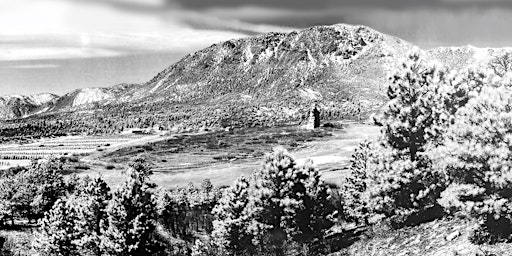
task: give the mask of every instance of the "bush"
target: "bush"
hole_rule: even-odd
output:
[[[324,239],[325,233],[332,225],[336,213],[330,201],[328,187],[320,179],[319,173],[312,167],[310,161],[303,166],[297,165],[293,157],[288,154],[284,149],[278,149],[266,157],[263,169],[255,173],[250,181],[243,179],[238,180],[233,187],[228,190],[215,209],[216,218],[214,234],[216,234],[217,244],[230,255],[244,255],[244,253],[256,253],[260,255],[284,255],[291,250],[298,250],[309,255],[323,255],[326,251],[326,245]]]
[[[153,191],[156,185],[148,181],[152,171],[143,158],[137,158],[130,163],[130,167],[126,175],[126,179],[113,194],[111,199],[106,209],[106,220],[102,228],[102,235],[100,248],[108,255],[149,255],[156,253],[157,243],[154,232],[156,227],[157,211]]]
[[[457,113],[457,117],[448,132],[446,146],[440,150],[439,155],[443,156],[440,168],[445,169],[452,184],[439,202],[449,211],[457,211],[474,216],[480,219],[482,224],[475,233],[474,242],[483,242],[512,241],[512,182],[510,165],[512,167],[512,89],[504,87],[494,88],[489,87],[483,89],[479,96],[470,100],[468,104]]]
[[[343,221],[354,222],[358,225],[365,225],[369,224],[371,210],[368,204],[369,200],[368,186],[370,182],[369,177],[376,152],[374,150],[374,145],[367,141],[363,141],[356,149],[351,158],[350,167],[350,174],[341,188],[341,193],[340,197],[343,213]]]
[[[442,131],[446,128],[445,116],[449,114],[446,106],[451,104],[446,104],[445,92],[446,72],[439,67],[425,63],[421,58],[419,53],[412,53],[402,66],[391,78],[391,83],[388,90],[389,102],[384,109],[382,117],[375,122],[383,127],[383,137],[379,151],[374,158],[376,168],[372,173],[371,200],[371,207],[377,212],[393,218],[395,223],[399,225],[409,222],[409,217],[421,218],[425,212],[436,206],[439,195],[444,189],[446,184],[444,174],[432,167],[432,162],[427,152],[443,141]],[[415,223],[422,220],[414,220]]]

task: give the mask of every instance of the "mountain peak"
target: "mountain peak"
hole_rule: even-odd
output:
[[[182,126],[196,128],[199,124],[203,127],[214,126],[261,125],[300,120],[303,113],[315,102],[320,102],[326,118],[359,117],[379,109],[386,101],[386,88],[389,72],[395,70],[414,46],[408,42],[361,25],[336,24],[327,26],[317,26],[287,33],[275,32],[221,42],[188,55],[159,73],[146,83],[137,85],[123,84],[106,88],[89,88],[76,90],[60,97],[49,107],[47,112],[66,113],[66,119],[116,118],[115,113],[123,113],[123,120],[114,120],[120,127],[148,125],[133,123],[143,120],[169,127]],[[473,65],[483,65],[495,55],[502,53],[508,49],[491,49],[466,46],[438,48],[426,51],[427,58],[438,61],[455,70]],[[140,119],[141,109],[147,117]]]

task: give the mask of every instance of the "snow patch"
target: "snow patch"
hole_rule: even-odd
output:
[[[47,93],[45,93],[43,94],[31,95],[27,97],[35,104],[38,105],[43,105],[56,99],[57,98],[55,95]]]
[[[300,94],[303,98],[305,98],[313,100],[317,100],[322,99],[322,97],[321,93],[313,90],[309,88],[304,88],[306,89],[301,89],[299,90]]]
[[[100,88],[87,88],[79,91],[79,92],[75,97],[73,101],[73,105],[71,106],[77,106],[92,103],[97,102],[111,98],[112,98],[112,95],[106,92],[105,91],[104,89]]]

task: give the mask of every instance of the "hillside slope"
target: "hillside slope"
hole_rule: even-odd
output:
[[[58,97],[57,95],[45,93],[46,94],[28,95],[30,96],[18,95],[4,96],[0,97],[0,119],[8,119],[24,117],[33,113],[45,111],[55,102]]]
[[[3,118],[21,117],[36,113],[30,120],[23,120],[18,122],[29,122],[33,119],[63,119],[59,129],[67,131],[66,125],[73,123],[73,131],[87,132],[92,129],[99,133],[117,131],[130,127],[143,127],[158,124],[165,128],[181,130],[193,130],[234,126],[264,126],[287,122],[301,122],[315,101],[322,107],[322,119],[362,118],[379,109],[386,101],[386,90],[389,72],[397,67],[414,45],[392,36],[386,35],[367,27],[340,24],[330,26],[319,26],[289,33],[271,33],[219,43],[187,56],[158,74],[147,83],[135,85],[124,84],[106,88],[89,88],[77,90],[56,99],[48,108],[15,112],[0,109]],[[486,49],[468,46],[438,48],[426,51],[427,58],[441,62],[454,69],[485,65],[495,56],[506,53],[510,49]]]
[[[115,103],[125,101],[130,99],[130,94],[141,85],[136,84],[122,84],[109,87],[100,87],[79,89],[64,95],[58,98],[48,111],[49,112],[53,112],[65,110],[75,110],[83,108],[91,107],[93,108],[98,106],[93,104],[96,103],[102,105],[110,103]]]
[[[273,101],[277,103],[283,101],[293,102],[298,104],[314,100],[322,101],[326,105],[349,101],[355,105],[369,101],[382,102],[385,90],[383,86],[387,73],[404,55],[413,45],[401,40],[362,26],[334,25],[314,27],[286,34],[282,33],[271,33],[249,38],[229,41],[217,44],[188,56],[160,73],[144,86],[145,91],[141,96],[142,100],[150,98],[155,99],[164,99],[179,103],[194,100],[236,100],[247,99],[251,101]]]
[[[407,227],[396,230],[390,230],[386,229],[370,231],[367,235],[361,237],[360,240],[336,253],[333,253],[328,256],[377,256],[400,255],[449,256],[453,255],[462,256],[495,255],[511,255],[512,244],[507,243],[502,243],[490,245],[486,244],[478,245],[471,243],[469,239],[473,230],[478,226],[478,221],[470,218],[462,218],[454,217],[437,220],[412,227]]]

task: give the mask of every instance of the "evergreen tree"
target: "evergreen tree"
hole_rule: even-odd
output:
[[[277,255],[284,255],[288,247],[298,244],[303,245],[309,245],[311,256],[322,252],[324,232],[334,224],[331,220],[335,211],[328,198],[328,188],[320,179],[319,173],[308,163],[304,166],[298,166],[293,157],[283,149],[277,149],[266,157],[263,169],[255,173],[254,184],[250,194],[250,201],[247,208],[247,213],[252,222],[248,229],[254,237],[252,242],[260,247],[261,253],[273,253]]]
[[[255,249],[252,243],[253,236],[247,230],[249,221],[249,217],[246,213],[245,210],[249,201],[249,182],[246,178],[242,176],[235,181],[234,185],[227,189],[215,207],[213,211],[215,219],[213,223],[214,230],[212,234],[214,242],[219,251],[224,253],[226,255],[245,255],[254,253]]]
[[[512,162],[512,90],[507,86],[502,86],[498,88],[484,88],[479,96],[469,101],[467,105],[458,112],[454,124],[449,128],[447,145],[439,151],[440,168],[447,172],[452,184],[443,194],[443,198],[438,201],[448,210],[458,210],[476,216],[482,221],[482,225],[477,233],[476,241],[512,241],[512,181],[510,169]]]
[[[101,232],[101,228],[106,219],[106,212],[107,206],[111,198],[110,189],[107,183],[103,180],[101,176],[99,176],[92,179],[84,179],[78,188],[78,192],[83,201],[83,207],[79,213],[80,223],[80,229],[83,230],[83,235],[80,239],[79,244],[83,253],[89,255],[102,255],[102,252],[99,245],[100,245],[102,233]]]
[[[424,211],[436,205],[436,200],[441,192],[445,187],[444,175],[431,168],[431,159],[425,154],[429,149],[443,143],[443,131],[447,125],[439,117],[447,114],[445,99],[450,98],[446,96],[446,72],[434,65],[429,65],[422,60],[418,52],[414,51],[391,78],[391,83],[388,90],[389,102],[384,109],[382,118],[376,122],[383,127],[382,152],[377,156],[378,166],[372,174],[372,207],[378,212],[401,219]]]
[[[41,231],[39,235],[39,247],[49,255],[102,255],[100,248],[101,234],[100,226],[103,222],[105,218],[105,210],[110,196],[108,187],[101,177],[91,179],[87,178],[78,182],[77,189],[77,193],[61,199],[53,207],[45,216],[41,222]]]
[[[341,193],[342,197],[343,217],[344,220],[358,224],[362,224],[367,225],[369,220],[371,210],[368,204],[368,192],[367,194],[369,183],[369,174],[375,167],[370,165],[374,164],[374,161],[376,152],[372,145],[368,140],[360,143],[351,157],[350,168],[350,173],[342,187]]]
[[[80,222],[82,221],[79,216],[79,209],[82,205],[79,201],[72,197],[67,199],[59,200],[54,205],[45,215],[40,224],[41,226],[38,235],[37,246],[44,255],[66,256],[81,255],[77,241],[82,237],[83,233],[78,227]]]
[[[103,230],[101,246],[107,255],[149,255],[154,252],[155,246],[155,242],[153,238],[153,233],[155,229],[156,209],[156,205],[153,199],[153,189],[156,186],[148,181],[151,170],[143,158],[136,158],[130,165],[125,182],[114,192],[113,197],[107,208],[107,220]]]

